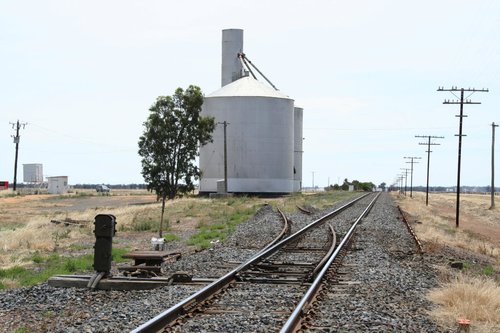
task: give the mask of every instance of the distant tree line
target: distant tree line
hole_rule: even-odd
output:
[[[325,188],[326,191],[333,190],[335,190],[340,191],[338,190],[348,191],[351,184],[354,188],[354,191],[365,191],[369,192],[373,191],[376,187],[376,185],[371,182],[361,182],[357,180],[353,180],[351,183],[346,177],[342,185],[337,184],[331,185],[330,186]],[[384,186],[385,188],[385,183],[382,183]]]

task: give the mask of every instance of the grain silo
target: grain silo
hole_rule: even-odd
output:
[[[288,193],[300,190],[302,155],[302,108],[294,109],[294,100],[254,78],[246,76],[241,59],[237,55],[243,52],[243,31],[239,29],[223,30],[222,43],[222,69],[221,78],[222,88],[206,96],[201,113],[206,116],[214,116],[218,125],[213,134],[213,142],[200,148],[200,167],[202,174],[200,181],[200,193],[217,192],[217,183],[224,179],[224,131],[222,123],[227,122],[226,132],[228,192],[238,193]],[[295,133],[300,126],[300,146],[295,141]],[[293,125],[296,118],[300,123]],[[297,151],[300,151],[300,162],[298,158]]]

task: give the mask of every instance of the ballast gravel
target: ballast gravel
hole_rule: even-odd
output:
[[[389,195],[381,195],[368,216],[359,225],[353,242],[345,257],[338,272],[330,275],[329,281],[315,306],[315,313],[307,323],[312,327],[304,332],[317,332],[318,328],[327,328],[332,332],[448,332],[448,329],[440,327],[430,319],[429,314],[432,309],[432,304],[426,300],[425,295],[429,289],[437,286],[437,274],[425,257],[417,252],[417,248],[403,221],[399,219],[399,214]]]

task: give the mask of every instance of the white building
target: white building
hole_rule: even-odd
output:
[[[53,194],[63,194],[67,192],[69,188],[68,183],[68,176],[57,176],[53,177],[47,177],[48,185],[48,193]]]
[[[42,183],[44,178],[43,177],[43,165],[38,163],[34,163],[32,164],[23,164],[23,182],[30,183]]]

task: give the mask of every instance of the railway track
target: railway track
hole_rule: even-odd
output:
[[[422,246],[406,221],[397,220],[398,223],[389,223],[382,217],[388,215],[386,197],[374,208],[374,213],[369,216],[360,227],[351,246],[343,254],[342,264],[332,266],[325,273],[325,282],[316,292],[313,300],[302,307],[301,318],[295,322],[294,331],[306,333],[314,333],[328,331],[347,331],[364,332],[368,331],[387,332],[407,332],[440,331],[423,315],[426,305],[419,296],[420,290],[427,282],[429,272],[422,263]],[[406,316],[400,316],[396,321],[393,314],[398,312],[406,312]],[[421,320],[415,321],[413,316],[420,316]]]
[[[326,271],[350,240],[359,221],[367,215],[377,196],[372,194],[363,196],[351,201],[337,209],[303,226],[292,222],[292,228],[285,222],[283,230],[277,238],[252,257],[209,285],[136,328],[131,332],[192,332],[205,331],[216,332],[239,331],[276,331],[278,327],[283,327],[282,332],[290,332],[300,323],[301,317],[319,287]],[[284,221],[288,220],[283,213]]]
[[[438,325],[429,315],[435,306],[426,299],[427,292],[439,284],[435,266],[448,263],[441,255],[435,256],[431,253],[421,254],[415,241],[408,231],[390,194],[382,193],[370,213],[359,225],[349,248],[340,264],[334,261],[334,268],[328,271],[327,280],[311,304],[301,310],[303,317],[298,327],[300,332],[308,333],[329,332],[428,332],[445,333],[453,331],[452,327]],[[70,288],[55,288],[45,283],[26,288],[17,288],[0,291],[0,320],[5,331],[23,330],[33,332],[129,332],[142,326],[145,321],[176,305],[256,255],[283,231],[284,225],[277,212],[265,204],[253,217],[241,224],[224,242],[216,243],[209,249],[188,255],[168,267],[169,272],[187,271],[200,281],[198,284],[177,283],[152,290],[113,291]],[[312,282],[301,283],[303,288],[297,291],[298,281],[280,284],[251,281],[240,281],[236,279],[233,284],[206,301],[213,307],[199,310],[191,303],[185,305],[186,311],[193,310],[193,319],[175,327],[165,324],[171,331],[216,332],[252,331],[257,332],[280,331]],[[276,254],[262,261],[269,274],[274,270],[288,267],[291,259],[310,264],[309,258],[320,258],[328,235],[323,235],[320,242],[310,246],[306,241],[296,240],[291,254]],[[364,207],[366,202],[361,201],[325,223],[333,225],[338,244]],[[321,215],[333,211],[345,203],[340,201],[320,212],[314,208],[312,216],[299,211],[286,214],[291,221],[284,239],[303,228]],[[312,265],[296,265],[299,272]],[[301,274],[301,280],[315,274]],[[308,258],[306,246],[313,250]],[[269,277],[254,275],[253,279]],[[275,297],[277,291],[284,297]],[[298,275],[290,279],[299,280]]]

